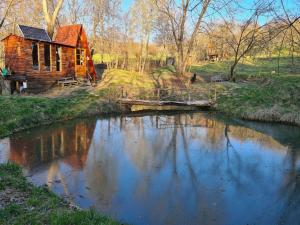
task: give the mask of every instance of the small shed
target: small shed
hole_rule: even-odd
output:
[[[6,77],[13,83],[11,87],[18,87],[25,82],[19,83],[20,78],[26,81],[27,91],[33,93],[37,93],[48,89],[56,83],[59,79],[67,77],[74,77],[74,79],[96,79],[96,73],[92,59],[91,53],[89,48],[86,34],[82,25],[72,25],[59,27],[53,40],[52,40],[44,29],[37,28],[21,25],[19,25],[21,35],[10,34],[1,41],[4,44],[5,64],[10,70],[13,75]]]

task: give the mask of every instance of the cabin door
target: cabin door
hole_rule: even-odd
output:
[[[87,73],[86,58],[86,49],[81,48],[77,48],[76,50],[75,48],[75,75],[81,77],[85,77]]]

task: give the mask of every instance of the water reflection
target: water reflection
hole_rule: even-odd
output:
[[[96,120],[84,120],[42,130],[37,130],[17,135],[0,143],[1,149],[6,149],[2,157],[18,163],[25,167],[35,184],[47,183],[57,193],[68,196],[83,207],[93,207],[99,211],[129,223],[138,224],[297,224],[300,216],[300,159],[299,148],[300,132],[298,128],[280,125],[266,125],[261,123],[229,121],[207,114],[195,113],[197,114],[181,114],[165,116],[121,117]]]

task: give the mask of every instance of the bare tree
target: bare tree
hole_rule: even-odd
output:
[[[249,15],[243,21],[239,21],[237,17],[241,17],[240,13],[237,13],[238,10],[230,9],[226,10],[226,16],[223,16],[220,12],[220,16],[223,18],[225,30],[226,28],[228,35],[225,39],[227,44],[231,49],[233,53],[233,61],[230,67],[230,71],[229,76],[230,80],[235,81],[236,78],[235,73],[236,68],[241,59],[242,59],[249,53],[254,49],[254,47],[263,45],[270,40],[269,30],[265,29],[269,23],[267,20],[263,24],[259,19],[270,11],[270,5],[268,2],[260,0],[254,3],[253,7],[249,7],[249,9],[245,9],[242,13],[245,15]],[[241,7],[237,4],[238,8]],[[245,18],[245,16],[242,17]],[[220,35],[223,36],[223,34]]]
[[[299,9],[296,8],[296,13],[291,13],[293,12],[288,11],[284,3],[284,0],[280,0],[280,10],[278,10],[274,11],[275,15],[275,20],[276,18],[277,23],[281,25],[283,32],[282,39],[280,45],[278,49],[278,73],[279,75],[279,70],[280,64],[279,66],[281,51],[282,49],[285,41],[286,39],[290,46],[290,48],[292,61],[292,65],[294,65],[294,59],[295,45],[298,45],[300,48],[300,25],[298,28],[297,23],[299,24],[300,16],[298,12]]]
[[[63,3],[63,0],[57,0],[57,2],[56,6],[55,6],[52,14],[51,15],[48,9],[48,2],[47,0],[43,0],[42,5],[43,3],[43,11],[46,22],[47,27],[47,31],[51,39],[53,37],[54,33],[55,26],[57,17],[59,12],[62,7]]]
[[[71,24],[75,24],[80,22],[86,13],[85,10],[84,6],[81,2],[81,0],[66,0],[66,2],[64,10],[65,14],[64,12],[65,21]]]
[[[14,0],[9,0],[8,4],[4,12],[2,19],[0,21],[0,29],[1,29],[4,23],[6,18],[8,15],[9,11],[11,8],[13,4]]]
[[[139,38],[140,45],[140,49],[138,63],[138,70],[140,74],[144,73],[145,67],[148,59],[149,53],[149,45],[150,37],[153,31],[154,27],[154,20],[155,16],[154,7],[152,0],[136,0],[131,10],[131,23],[133,26],[134,31],[132,32],[136,33]]]
[[[159,11],[164,14],[170,26],[173,40],[176,46],[177,56],[178,59],[176,65],[177,73],[181,75],[185,72],[189,57],[194,45],[195,40],[198,33],[200,29],[201,24],[209,6],[212,0],[195,1],[193,0],[182,0],[180,4],[179,1],[173,0],[155,0],[155,3]],[[192,29],[187,30],[187,25],[189,25],[188,27]],[[195,21],[194,23],[191,21]]]

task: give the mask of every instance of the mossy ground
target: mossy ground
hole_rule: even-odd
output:
[[[23,175],[20,166],[10,163],[0,165],[0,224],[7,225],[44,225],[48,224],[59,225],[83,225],[88,225],[92,224],[103,225],[115,225],[120,224],[104,216],[102,216],[91,210],[84,211],[78,209],[67,202],[50,191],[45,187],[36,187],[29,183]],[[3,192],[6,195],[1,195]]]

